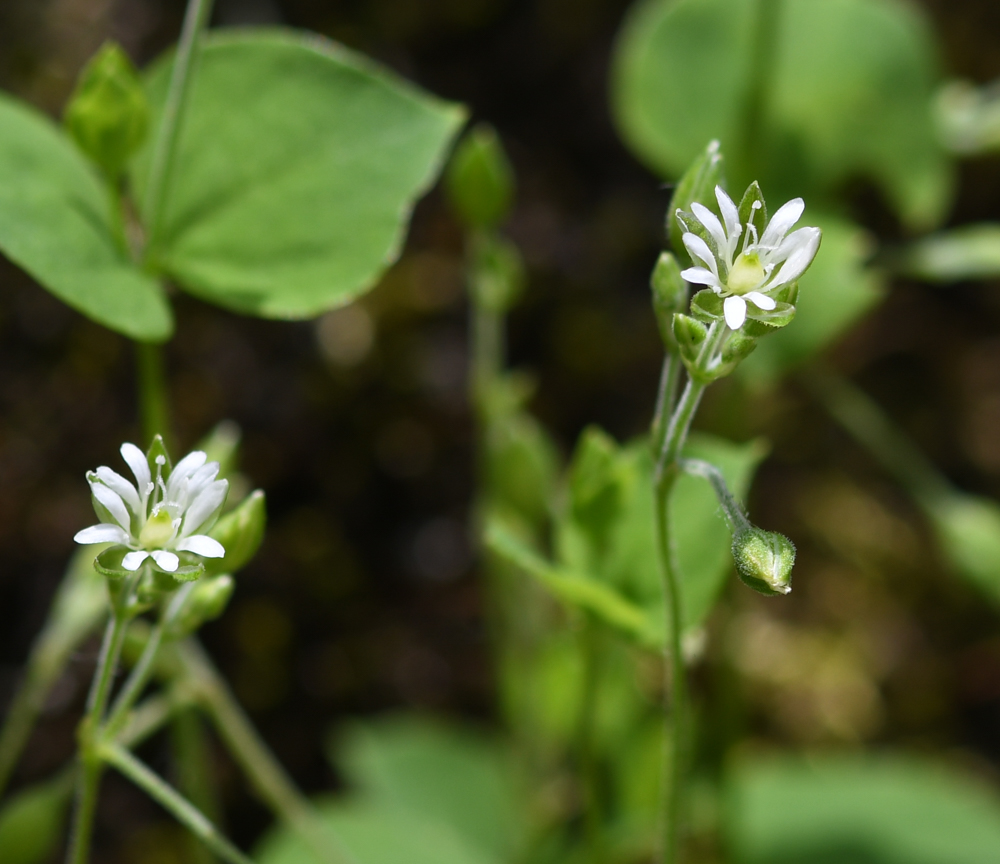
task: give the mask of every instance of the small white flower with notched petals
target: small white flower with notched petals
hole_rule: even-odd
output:
[[[205,452],[195,451],[183,458],[164,479],[163,475],[166,459],[163,455],[156,457],[156,477],[152,476],[148,459],[135,444],[124,443],[120,453],[135,477],[135,485],[109,467],[102,466],[87,475],[99,517],[111,520],[83,529],[74,536],[75,541],[82,544],[111,543],[129,548],[122,560],[122,568],[135,572],[148,557],[161,569],[169,573],[177,572],[180,561],[177,552],[185,552],[208,558],[223,558],[226,550],[218,541],[199,531],[208,531],[217,518],[228,492],[228,481],[216,479],[220,468],[219,462],[208,462]]]
[[[682,239],[696,265],[683,271],[681,275],[689,282],[705,285],[724,298],[723,312],[727,325],[734,330],[741,328],[747,317],[747,300],[765,312],[777,308],[773,292],[797,280],[810,265],[819,247],[821,230],[812,226],[790,231],[805,210],[802,198],[792,199],[776,211],[759,237],[752,216],[763,205],[756,200],[751,209],[751,217],[744,226],[741,222],[738,208],[726,192],[717,186],[715,192],[723,221],[701,203],[692,204],[692,214],[705,229],[716,249],[695,233],[686,232]]]

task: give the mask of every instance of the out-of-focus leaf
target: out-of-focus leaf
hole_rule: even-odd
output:
[[[766,386],[823,350],[874,306],[883,295],[884,278],[881,272],[864,264],[870,253],[870,242],[866,233],[855,224],[833,217],[807,214],[804,223],[818,226],[824,231],[821,246],[810,268],[800,279],[794,323],[759,343],[754,353],[741,363],[739,372],[752,386]]]
[[[932,502],[922,502],[934,526],[938,542],[956,570],[996,603],[1000,603],[1000,504],[992,500],[956,492],[947,498]]]
[[[994,278],[1000,276],[1000,223],[985,223],[965,226],[923,238],[903,250],[895,264],[903,272],[921,279],[937,282],[948,282],[969,279]]]
[[[514,172],[495,129],[488,124],[479,124],[468,133],[456,148],[447,170],[447,188],[453,209],[466,226],[473,229],[493,229],[503,221],[509,213],[515,190]]]
[[[62,827],[72,787],[67,775],[51,782],[30,787],[18,793],[0,809],[0,864],[42,864],[54,853],[62,838]]]
[[[385,809],[397,809],[426,822],[448,826],[469,846],[498,861],[514,860],[524,829],[512,767],[512,755],[499,741],[466,728],[412,715],[398,715],[371,722],[353,724],[331,739],[330,760],[345,772],[350,785],[364,800]]]
[[[941,88],[935,101],[936,116],[940,135],[946,146],[954,152],[963,155],[1000,151],[1000,81],[983,87],[977,87],[969,81],[950,81]]]
[[[917,759],[844,757],[805,761],[787,758],[751,762],[738,767],[733,777],[728,826],[730,842],[738,864],[976,864],[996,860],[1000,846],[1000,801],[994,791],[975,779]]]
[[[0,93],[0,250],[62,301],[98,323],[132,338],[159,342],[171,336],[173,321],[169,305],[157,281],[134,266],[116,232],[112,217],[109,193],[96,171],[62,131],[38,111]]]
[[[273,318],[303,318],[343,304],[371,288],[382,271],[398,255],[412,205],[436,178],[446,151],[465,114],[459,107],[433,99],[373,63],[329,41],[288,31],[247,29],[207,37],[200,54],[198,72],[184,120],[170,194],[165,206],[163,228],[154,258],[183,288],[206,300],[240,312]],[[148,77],[148,94],[155,114],[162,111],[172,66],[169,59],[156,63]],[[147,146],[133,172],[140,199],[143,203],[150,150]]]
[[[938,73],[930,30],[915,6],[890,0],[785,0],[780,4],[772,54],[765,58],[770,91],[765,97],[757,157],[746,156],[747,102],[752,71],[755,11],[765,5],[747,0],[644,0],[630,14],[618,41],[613,86],[614,111],[623,137],[646,163],[669,179],[679,175],[710,139],[719,139],[732,164],[753,175],[735,178],[743,183],[757,178],[768,196],[832,196],[845,180],[862,173],[877,182],[908,225],[932,225],[942,218],[952,187],[950,164],[937,141],[929,106]]]
[[[465,844],[463,839],[446,825],[436,823],[398,809],[360,803],[344,803],[325,801],[318,804],[321,817],[334,829],[353,859],[353,864],[467,864],[504,864]],[[282,825],[268,832],[255,851],[254,860],[258,864],[324,864],[296,835]]]

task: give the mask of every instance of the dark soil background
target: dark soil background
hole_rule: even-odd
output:
[[[259,558],[241,575],[227,616],[204,630],[204,639],[270,744],[306,790],[330,789],[337,781],[324,756],[327,734],[346,717],[406,706],[490,721],[494,714],[490,660],[466,519],[472,494],[472,428],[465,398],[466,312],[461,279],[462,237],[437,191],[419,205],[405,256],[361,306],[309,323],[264,322],[230,315],[177,295],[178,336],[167,350],[178,435],[186,448],[225,417],[244,428],[243,470],[269,497],[270,529]],[[522,246],[530,268],[530,290],[511,322],[511,361],[536,371],[541,385],[534,407],[567,451],[583,425],[597,421],[622,439],[640,433],[649,421],[661,353],[646,289],[670,192],[628,154],[613,130],[605,97],[609,55],[626,0],[218,0],[214,24],[279,23],[319,31],[368,53],[437,94],[464,102],[500,130],[519,175],[519,201],[506,233]],[[775,444],[750,497],[755,522],[791,535],[801,549],[794,595],[776,606],[734,584],[716,621],[715,662],[738,666],[747,737],[789,747],[867,745],[947,754],[1000,782],[1000,641],[996,611],[946,571],[914,506],[793,382],[751,405],[736,385],[722,385],[707,402],[700,425],[739,440],[765,434]],[[119,442],[139,439],[130,344],[60,305],[11,264],[0,262],[0,706],[6,705],[72,548],[73,532],[93,521],[83,472],[99,464],[117,465]],[[960,487],[1000,497],[1000,283],[977,283],[939,289],[900,281],[882,306],[827,358],[872,393]],[[141,65],[176,39],[184,6],[178,0],[1,0],[0,85],[57,115],[81,66],[106,37],[118,39]],[[184,861],[177,830],[143,795],[111,776],[101,806],[95,863]],[[938,32],[944,69],[983,83],[1000,75],[1000,7],[992,0],[923,0]],[[97,651],[92,643],[76,659],[52,698],[16,778],[19,785],[50,775],[72,754],[72,733]],[[1000,217],[1000,158],[965,163],[954,223]],[[268,820],[220,749],[215,758],[230,830],[241,845],[253,841]],[[855,216],[885,236],[899,233],[873,191],[858,184]]]

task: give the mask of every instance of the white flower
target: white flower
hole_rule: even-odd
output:
[[[705,265],[688,268],[681,274],[686,281],[708,286],[717,294],[724,297],[724,317],[731,330],[740,329],[747,316],[747,299],[763,311],[776,309],[776,300],[768,294],[797,280],[810,265],[819,247],[821,233],[818,228],[805,227],[788,234],[805,209],[802,198],[794,198],[777,210],[759,238],[752,222],[752,215],[762,204],[754,202],[750,222],[741,225],[738,209],[726,192],[717,185],[715,192],[723,218],[722,222],[706,207],[698,203],[692,204],[692,212],[714,242],[715,250],[701,237],[691,232],[685,233],[682,239],[693,259]],[[741,237],[742,247],[737,255]]]
[[[162,475],[166,459],[161,455],[156,458],[156,478],[152,477],[147,457],[134,444],[126,443],[121,446],[121,455],[135,476],[135,485],[108,467],[102,466],[87,475],[93,496],[105,513],[97,510],[99,517],[110,516],[113,521],[100,523],[82,530],[75,535],[75,541],[82,544],[113,543],[129,548],[121,563],[125,570],[134,571],[149,557],[164,571],[175,572],[179,564],[178,552],[188,552],[202,557],[223,558],[226,550],[218,541],[197,531],[209,529],[217,517],[228,491],[228,481],[216,479],[220,467],[218,462],[207,462],[206,453],[199,451],[191,452],[174,467],[165,480]]]

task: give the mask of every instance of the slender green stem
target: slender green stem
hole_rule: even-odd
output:
[[[778,42],[782,0],[756,0],[755,17],[751,39],[751,56],[743,119],[743,151],[740,155],[743,171],[747,176],[743,179],[750,180],[760,167],[763,132],[772,82],[774,63]]]
[[[216,824],[220,824],[221,810],[209,768],[210,762],[207,736],[202,720],[196,712],[189,708],[175,712],[170,725],[170,739],[176,767],[176,783],[182,793],[203,813]],[[202,845],[192,842],[188,855],[191,864],[208,864],[213,858]]]
[[[78,730],[80,769],[78,774],[74,824],[66,859],[69,864],[84,864],[88,861],[102,767],[96,748],[96,736],[106,708],[115,671],[120,655],[128,622],[127,617],[117,608],[107,626],[86,708],[86,712]]]
[[[176,158],[176,153],[197,56],[198,43],[211,15],[213,0],[189,0],[174,62],[171,80],[160,123],[154,140],[149,178],[146,195],[147,239],[145,259],[147,264],[155,264],[166,202]]]
[[[271,752],[261,740],[223,680],[195,640],[189,639],[178,645],[178,653],[186,673],[197,688],[202,703],[215,724],[223,740],[262,798],[310,847],[321,860],[334,864],[356,863],[337,838],[330,827],[321,821],[308,801],[295,786]]]
[[[672,414],[677,398],[682,369],[682,363],[679,356],[674,353],[666,353],[664,360],[659,381],[652,433],[652,439],[654,443],[653,453],[661,452],[664,438],[667,432],[667,419]]]
[[[716,466],[702,460],[686,458],[679,460],[679,467],[686,473],[707,479],[714,491],[733,534],[752,528],[751,524],[744,513],[739,503],[730,491],[723,475]]]
[[[170,440],[169,400],[161,345],[137,341],[135,344],[140,414],[144,438],[148,445],[158,433],[162,435],[169,446]]]
[[[165,624],[162,620],[152,629],[143,651],[111,709],[103,728],[104,734],[114,736],[123,728],[128,718],[128,713],[138,699],[154,671],[156,658],[164,636]]]
[[[577,731],[577,749],[584,813],[584,829],[587,842],[588,860],[593,864],[598,864],[604,859],[603,848],[601,800],[597,754],[595,750],[594,730],[600,672],[600,659],[599,632],[588,614],[585,620],[582,633],[583,685]]]
[[[118,744],[108,741],[101,744],[98,751],[100,757],[118,770],[157,801],[194,834],[214,853],[231,864],[254,864],[251,860],[222,835],[205,815],[143,763]]]

